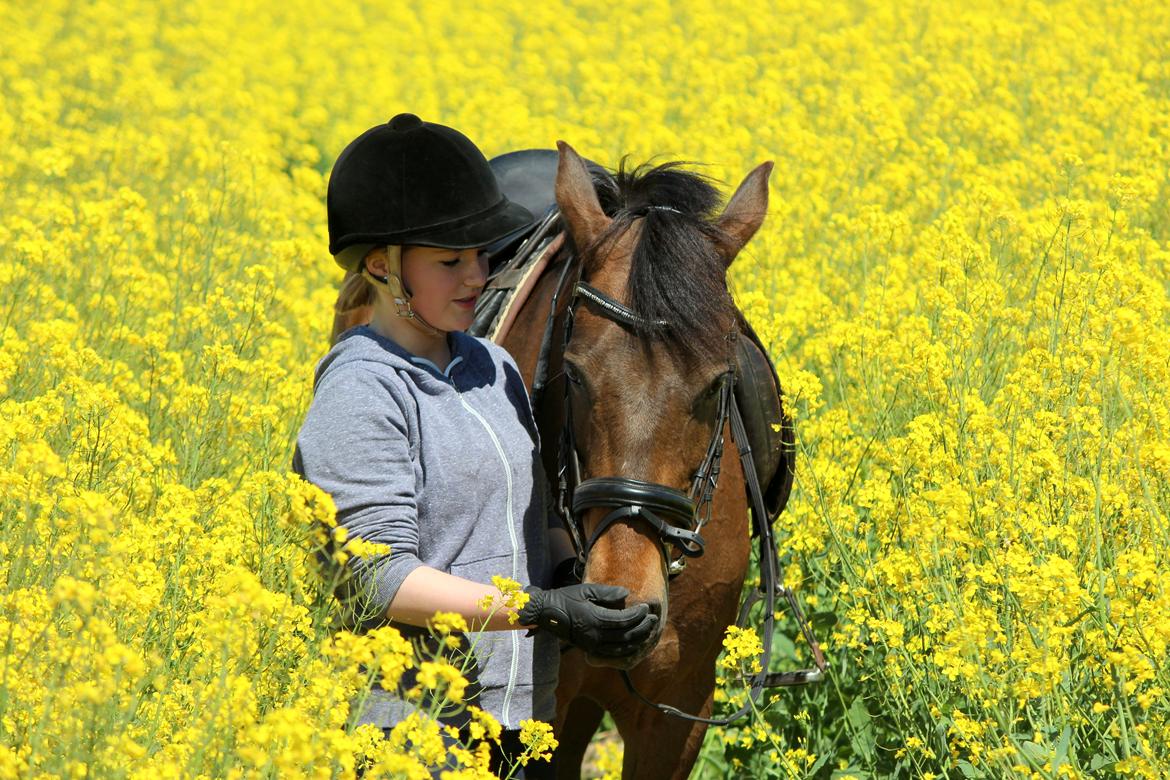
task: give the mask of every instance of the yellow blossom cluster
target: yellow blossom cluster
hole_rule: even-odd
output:
[[[518,623],[518,611],[526,605],[531,596],[522,590],[520,584],[513,580],[499,575],[491,576],[492,585],[498,590],[498,595],[489,593],[480,600],[478,606],[489,613],[493,613],[498,610],[504,610],[510,623],[514,624]]]
[[[698,770],[719,776],[1160,777],[1170,773],[1170,564],[1170,64],[1170,5],[1154,2],[751,2],[555,0],[547,3],[320,4],[306,0],[177,2],[0,2],[0,636],[0,776],[427,776],[443,761],[455,777],[485,776],[487,753],[458,746],[423,712],[388,735],[355,724],[349,703],[377,677],[390,683],[415,666],[422,683],[461,696],[458,675],[435,659],[418,658],[396,632],[338,633],[335,577],[352,559],[386,552],[336,528],[331,500],[289,473],[293,440],[311,396],[313,364],[326,350],[339,273],[326,252],[325,191],[332,160],[356,134],[405,110],[461,129],[490,155],[567,140],[592,160],[688,159],[730,186],[759,161],[775,160],[766,225],[729,271],[734,296],[774,355],[799,435],[796,490],[778,525],[786,583],[801,593],[833,668],[820,688],[769,693],[749,724],[710,732]],[[774,666],[808,666],[810,654],[789,614],[781,613]],[[730,674],[716,710],[744,701]],[[552,745],[535,725],[526,731],[533,757]],[[755,653],[742,634],[731,645],[735,667]],[[440,636],[462,632],[458,620],[435,618]],[[480,736],[500,733],[485,712]]]
[[[729,626],[723,641],[724,652],[719,661],[719,666],[725,670],[736,671],[746,676],[758,673],[761,669],[761,656],[763,652],[762,641],[754,629]]]
[[[1170,97],[1156,40],[1170,33],[1165,8],[1061,5],[867,8],[812,58],[833,71],[832,92],[812,114],[807,96],[827,86],[817,79],[794,86],[803,136],[786,152],[800,162],[776,170],[802,183],[802,198],[783,184],[757,254],[759,277],[738,276],[748,290],[740,297],[777,352],[799,438],[796,493],[780,524],[790,560],[785,579],[810,593],[834,667],[833,690],[782,699],[766,716],[796,742],[807,736],[814,752],[860,774],[960,776],[1164,776],[1170,769],[1170,702],[1165,662],[1170,636],[1168,443],[1170,439]],[[784,725],[801,708],[818,712],[807,727]],[[786,659],[789,665],[810,663],[800,641]]]

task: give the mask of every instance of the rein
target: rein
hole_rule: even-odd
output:
[[[722,727],[736,721],[758,706],[764,688],[807,684],[821,680],[828,665],[793,591],[779,583],[779,559],[744,422],[734,394],[736,367],[734,356],[720,381],[717,422],[705,455],[695,473],[688,493],[661,484],[618,476],[580,478],[580,466],[573,429],[569,386],[565,385],[562,429],[558,452],[557,507],[572,540],[581,574],[590,549],[612,524],[626,518],[643,520],[656,531],[672,578],[683,571],[686,559],[701,556],[706,545],[699,531],[710,518],[723,453],[724,429],[728,421],[740,456],[759,542],[760,583],[741,604],[736,626],[746,627],[752,607],[762,599],[764,606],[761,670],[751,678],[748,702],[727,718],[715,719],[689,714],[667,704],[653,702],[635,688],[627,670],[620,671],[627,690],[647,705],[673,717]],[[784,597],[813,653],[815,668],[769,674],[777,599]],[[568,349],[577,305],[582,301],[592,304],[601,315],[623,326],[663,327],[667,322],[645,318],[578,278],[566,310],[561,355]],[[547,368],[558,299],[573,263],[571,257],[562,271],[553,294],[533,385],[534,406],[547,385]],[[587,541],[576,519],[582,511],[596,507],[611,508]],[[733,357],[739,333],[734,330],[729,337]],[[672,546],[683,555],[674,562],[670,553]]]

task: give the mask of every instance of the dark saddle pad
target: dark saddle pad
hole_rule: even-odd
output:
[[[740,313],[739,320],[738,368],[735,395],[746,429],[770,524],[785,508],[793,486],[795,462],[795,433],[792,419],[782,408],[780,384],[773,363],[757,335]],[[554,186],[558,156],[555,150],[532,149],[503,154],[490,161],[503,193],[511,200],[522,204],[538,217],[536,222],[487,247],[490,265],[488,289],[477,304],[475,323],[469,331],[472,335],[487,336],[507,306],[516,289],[508,274],[519,276],[527,264],[537,253],[532,245],[542,242],[542,235],[537,235],[543,228],[560,229],[546,222],[546,218],[556,219]]]
[[[786,506],[793,486],[795,470],[795,430],[791,416],[783,409],[780,384],[773,364],[758,336],[741,314],[740,319],[741,337],[738,341],[736,399],[745,425],[756,471],[763,493],[768,522],[772,522]]]

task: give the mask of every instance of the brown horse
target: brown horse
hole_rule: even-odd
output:
[[[576,152],[561,142],[555,196],[570,244],[545,272],[518,314],[502,345],[515,357],[530,389],[535,377],[542,336],[555,298],[554,341],[548,356],[548,385],[536,400],[545,469],[555,482],[565,464],[561,446],[568,441],[577,455],[573,472],[578,480],[618,483],[632,489],[663,487],[682,496],[693,488],[696,468],[713,459],[715,491],[697,513],[706,550],[672,578],[669,559],[680,557],[648,521],[636,514],[613,517],[615,504],[589,505],[573,515],[582,539],[588,540],[584,580],[624,586],[631,592],[626,604],[645,602],[660,613],[660,632],[622,659],[588,657],[576,647],[563,653],[557,694],[558,776],[579,777],[583,755],[606,710],[610,712],[625,743],[624,778],[681,778],[689,775],[708,725],[668,716],[631,693],[620,675],[624,669],[640,695],[706,717],[712,710],[716,662],[726,627],[734,622],[748,565],[750,541],[743,469],[733,450],[710,459],[721,423],[723,439],[731,441],[730,426],[719,413],[724,382],[733,365],[740,318],[726,285],[726,269],[762,223],[767,207],[767,180],[773,164],[764,162],[747,176],[720,216],[714,216],[719,194],[704,179],[670,164],[595,181]],[[370,318],[357,282],[350,281],[339,299],[334,335]],[[586,283],[587,296],[575,301],[578,281]],[[571,309],[571,336],[563,338]]]
[[[618,301],[639,319],[621,322],[595,300],[587,300],[574,311],[572,333],[563,353],[550,355],[550,383],[539,409],[547,469],[555,476],[560,466],[555,445],[567,407],[580,461],[580,478],[622,477],[687,491],[712,439],[721,378],[735,362],[734,343],[727,337],[737,332],[738,316],[726,284],[726,268],[760,226],[766,210],[769,163],[750,173],[718,220],[710,218],[718,197],[713,189],[699,178],[668,166],[619,177],[600,193],[610,201],[606,210],[582,161],[569,146],[561,144],[555,196],[580,261],[580,278],[611,301]],[[626,586],[632,601],[660,605],[662,632],[623,661],[586,657],[576,648],[563,655],[558,689],[559,775],[576,776],[589,739],[608,709],[625,741],[624,777],[687,777],[707,726],[665,715],[629,693],[617,669],[628,669],[632,684],[646,697],[704,717],[711,712],[716,662],[725,628],[734,621],[750,554],[743,470],[735,457],[723,457],[708,521],[701,530],[706,542],[704,555],[689,559],[683,572],[670,580],[664,546],[650,524],[629,516],[607,527],[588,550],[585,580]],[[558,275],[550,272],[504,341],[527,377],[533,376],[536,345]],[[591,538],[611,506],[586,508],[579,517],[583,538]],[[560,303],[566,311],[572,296],[562,289]],[[554,332],[563,333],[564,310]]]

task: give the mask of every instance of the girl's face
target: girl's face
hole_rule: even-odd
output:
[[[488,267],[487,255],[477,248],[459,250],[420,246],[404,246],[402,252],[401,263],[403,279],[406,287],[411,293],[411,305],[421,318],[436,328],[447,331],[464,331],[473,324],[475,304],[486,282]]]

